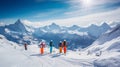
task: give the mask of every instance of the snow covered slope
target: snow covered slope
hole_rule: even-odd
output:
[[[104,34],[99,37],[93,44],[86,48],[85,47],[85,52],[89,54],[87,55],[95,55],[99,57],[95,60],[94,61],[93,63],[94,67],[120,67],[120,25],[118,25],[116,26],[112,29],[108,31]]]
[[[105,52],[100,56],[96,56],[93,54],[89,55],[88,56],[86,52],[80,51],[74,51],[68,50],[66,55],[62,54],[57,53],[59,52],[58,49],[54,48],[52,54],[49,54],[49,47],[46,47],[45,49],[45,53],[44,55],[40,55],[39,49],[40,50],[37,45],[30,45],[29,44],[28,49],[29,50],[25,51],[23,46],[19,46],[15,43],[7,40],[4,36],[0,35],[0,64],[1,67],[119,67],[120,65],[120,57],[119,59],[120,53],[116,52],[110,52],[112,53]],[[104,64],[103,62],[104,60]]]
[[[120,67],[120,53],[116,53],[110,52],[112,53],[107,54],[105,58],[103,57],[98,58],[98,59],[93,62],[94,66],[95,67]],[[109,57],[110,54],[110,56],[113,55],[112,57]],[[117,54],[119,55],[116,55]]]
[[[59,57],[60,55],[55,54],[51,55],[47,53],[49,51],[46,51],[45,55],[40,55],[39,53],[39,49],[37,45],[32,45],[27,47],[29,48],[28,51],[24,51],[23,47],[19,46],[18,46],[14,43],[7,40],[6,39],[4,36],[0,35],[0,60],[3,60],[1,61],[0,62],[0,66],[3,67],[54,67],[58,66],[56,67],[62,67],[60,66],[65,67],[63,66],[70,67],[79,67],[79,65],[74,65],[69,62],[68,62],[64,60]]]
[[[0,54],[0,60],[3,60],[1,61],[0,62],[0,66],[3,67],[34,67],[32,66],[37,67],[43,67],[41,62],[38,58],[38,60],[35,59],[35,60],[30,57],[29,54],[30,53],[28,53],[25,51],[24,51],[23,47],[19,46],[16,46],[18,45],[14,43],[7,40],[6,39],[6,38],[0,35],[0,39],[1,37],[0,42],[0,52],[1,56]]]
[[[120,25],[118,25],[112,29],[108,31],[104,34],[100,36],[101,37],[97,39],[92,45],[87,48],[86,47],[86,51],[91,51],[89,52],[94,53],[100,51],[115,51],[120,52],[120,48],[119,50],[120,46]]]
[[[68,57],[61,54],[58,54],[58,50],[56,49],[54,49],[54,53],[52,54],[47,53],[49,52],[49,49],[47,48],[45,48],[45,53],[44,55],[40,55],[38,46],[36,45],[32,45],[28,46],[28,50],[26,51],[24,50],[22,46],[17,46],[17,44],[12,42],[8,41],[4,36],[0,35],[0,55],[1,53],[0,58],[0,60],[3,60],[1,61],[0,62],[0,66],[3,67],[81,67],[83,66],[77,63],[77,65],[73,63],[75,60],[74,61],[70,61],[67,59],[71,59],[69,57],[67,58]],[[74,54],[78,55],[75,53],[74,53]],[[87,63],[86,63],[86,64],[90,65]]]

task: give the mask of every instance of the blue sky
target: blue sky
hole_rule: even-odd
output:
[[[120,15],[119,9],[120,7],[120,0],[0,0],[0,22],[7,23],[13,23],[18,19],[28,20],[32,22],[41,22],[45,23],[56,22],[56,23],[64,25],[64,22],[67,22],[71,24],[75,24],[86,25],[83,23],[91,22],[97,22],[98,21],[94,21],[90,20],[89,17],[91,15],[96,16],[100,16],[101,14],[105,14],[110,13],[107,15],[111,17],[115,17],[117,18],[106,19],[104,20],[104,18],[100,17],[100,19],[103,19],[102,21],[97,20],[99,21],[98,22],[102,22],[107,20],[108,21],[119,21],[120,19],[118,19],[120,16],[115,16],[117,15],[119,14]],[[79,19],[84,21],[78,21],[78,18],[80,18],[82,19]],[[88,19],[84,19],[84,20],[82,18],[85,18],[83,17],[88,18]],[[91,18],[94,20],[96,19]],[[111,14],[112,12],[112,16]],[[71,21],[72,19],[72,23]],[[86,21],[87,20],[89,21]]]

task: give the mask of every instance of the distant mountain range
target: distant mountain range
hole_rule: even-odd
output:
[[[58,46],[59,41],[63,41],[64,39],[67,40],[69,50],[70,49],[79,48],[79,47],[83,48],[88,46],[92,44],[97,38],[108,30],[112,28],[106,23],[101,24],[103,25],[98,26],[93,24],[88,27],[85,28],[77,26],[78,25],[74,25],[70,27],[60,26],[54,23],[53,23],[50,25],[36,28],[32,26],[25,24],[23,21],[19,20],[18,20],[13,24],[0,26],[0,34],[4,35],[8,40],[13,41],[20,44],[24,44],[26,42],[29,44],[40,44],[38,43],[42,40],[45,40],[47,43],[48,44],[50,40],[53,40],[54,42],[55,47],[59,47]]]

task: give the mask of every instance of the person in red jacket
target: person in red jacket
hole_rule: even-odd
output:
[[[63,42],[63,47],[64,53],[66,56],[67,48],[67,43],[65,39]]]
[[[40,47],[40,53],[43,54],[44,54],[45,42],[41,42]]]

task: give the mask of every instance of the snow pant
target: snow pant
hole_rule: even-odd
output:
[[[52,53],[53,47],[51,45],[50,49],[50,53]]]
[[[42,48],[44,47],[40,48],[40,53],[43,54],[44,52],[44,48]]]
[[[62,47],[59,47],[59,52],[62,53]]]
[[[66,45],[64,48],[64,54],[66,54],[67,50]]]

